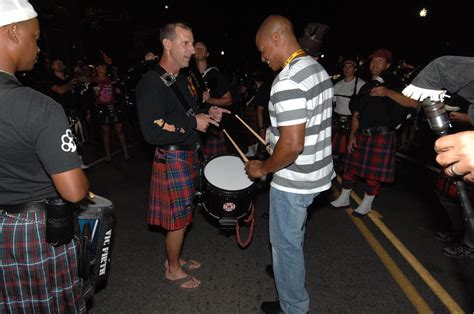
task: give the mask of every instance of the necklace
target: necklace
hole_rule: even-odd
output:
[[[7,74],[11,76],[15,77],[14,74],[11,73],[0,69],[0,72],[3,73]]]
[[[290,55],[290,56],[285,62],[283,66],[283,69],[287,65],[293,60],[298,57],[303,56],[305,55],[305,51],[303,49],[299,49]]]

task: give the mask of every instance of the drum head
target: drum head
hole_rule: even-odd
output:
[[[224,156],[219,156],[212,159],[207,163],[204,169],[204,175],[207,181],[213,185],[224,190],[233,191],[243,190],[251,186],[254,182],[250,180],[246,173],[244,168],[245,166],[242,160],[236,156],[226,155]]]
[[[104,208],[108,208],[113,206],[113,204],[109,199],[102,197],[98,195],[95,195],[95,197],[91,199],[88,199],[87,207],[83,208],[84,209],[88,209]]]

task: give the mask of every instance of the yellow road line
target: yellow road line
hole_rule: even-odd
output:
[[[378,211],[372,210],[368,215],[371,220],[395,247],[399,252],[418,274],[451,313],[465,313],[457,303],[417,259],[402,243],[381,220],[382,217]],[[361,203],[360,197],[354,192],[350,194],[357,204]],[[409,290],[405,291],[402,285],[397,281],[402,288],[402,289],[415,307],[417,307],[410,297],[407,293],[411,293]],[[419,295],[415,289],[415,299],[417,299]],[[350,208],[345,211],[350,215]],[[351,214],[351,218],[354,222],[356,220]],[[425,304],[427,303],[423,300]]]
[[[347,208],[345,211],[355,225],[387,269],[414,307],[418,313],[434,313],[429,306],[416,289],[411,283],[388,253],[367,227],[363,220],[352,216],[352,208]],[[354,191],[351,194],[359,205],[360,203],[360,199]],[[339,194],[333,187],[333,191],[335,195]]]
[[[380,259],[407,297],[415,308],[418,313],[434,313],[409,280],[403,273],[395,262],[386,251],[361,219],[351,216],[352,209],[347,207],[346,212],[364,237],[373,250]]]
[[[417,259],[402,243],[395,235],[381,220],[382,217],[378,211],[372,210],[368,215],[371,220],[387,238],[398,251],[418,274],[433,292],[448,309],[452,313],[465,313],[462,309],[452,297],[448,293]],[[417,309],[420,312],[409,294],[415,293],[414,298],[415,302],[419,302],[418,297],[422,298],[417,291],[411,292],[409,286],[407,291],[392,273],[392,275],[412,303]],[[360,197],[354,192],[350,194],[357,204],[361,203]],[[361,220],[354,218],[351,214],[351,210],[349,207],[346,211],[352,220],[360,230],[359,226],[357,225],[356,220]],[[391,274],[392,272],[388,267],[383,260],[381,261],[386,265]],[[337,180],[341,183],[340,177],[338,175]],[[426,302],[421,298],[422,303],[426,304]],[[376,252],[375,253],[382,259],[382,257]],[[408,282],[411,287],[411,283],[408,280]],[[395,267],[398,267],[394,262]],[[368,241],[367,237],[363,234]]]

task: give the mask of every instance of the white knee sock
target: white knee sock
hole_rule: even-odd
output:
[[[341,193],[337,199],[330,203],[332,206],[337,207],[349,206],[350,204],[350,196],[352,189],[345,189],[343,188],[341,192]]]
[[[364,194],[364,197],[358,208],[353,211],[359,214],[364,215],[370,212],[371,210],[372,204],[375,197],[375,195],[370,195]]]

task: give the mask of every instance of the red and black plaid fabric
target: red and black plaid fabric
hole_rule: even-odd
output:
[[[394,182],[395,166],[396,134],[395,132],[389,132],[389,133],[367,136],[360,133],[356,133],[356,144],[357,146],[351,154],[347,154],[344,167],[344,172],[359,176],[368,180],[384,182]]]
[[[203,151],[205,156],[211,158],[217,156],[226,154],[226,149],[225,136],[223,132],[211,126],[204,135],[203,142]]]
[[[36,213],[10,215],[0,211],[0,250],[1,254],[0,263],[0,313],[86,313],[86,308],[81,293],[81,284],[78,274],[78,261],[77,257],[78,245],[75,239],[68,244],[56,247],[49,244],[45,241],[45,214],[40,212]]]
[[[351,124],[351,117],[349,116],[347,122],[341,123],[340,119],[340,115],[335,114],[332,121],[332,147],[333,155],[344,156],[347,151],[347,141],[349,136]]]
[[[442,171],[437,178],[435,184],[435,188],[437,193],[441,196],[457,202],[459,202],[459,197],[457,192],[457,188],[453,180],[449,177]],[[467,192],[469,200],[472,202],[474,201],[474,185],[469,183],[465,183],[466,192]]]
[[[197,152],[191,151],[161,151],[156,148],[155,155],[155,161],[153,165],[150,192],[150,197],[148,219],[148,223],[152,225],[158,225],[167,230],[177,230],[189,225],[192,221],[192,216],[194,207],[193,203],[196,189],[195,185],[197,177],[197,171],[199,164]],[[160,160],[165,162],[156,162]]]

